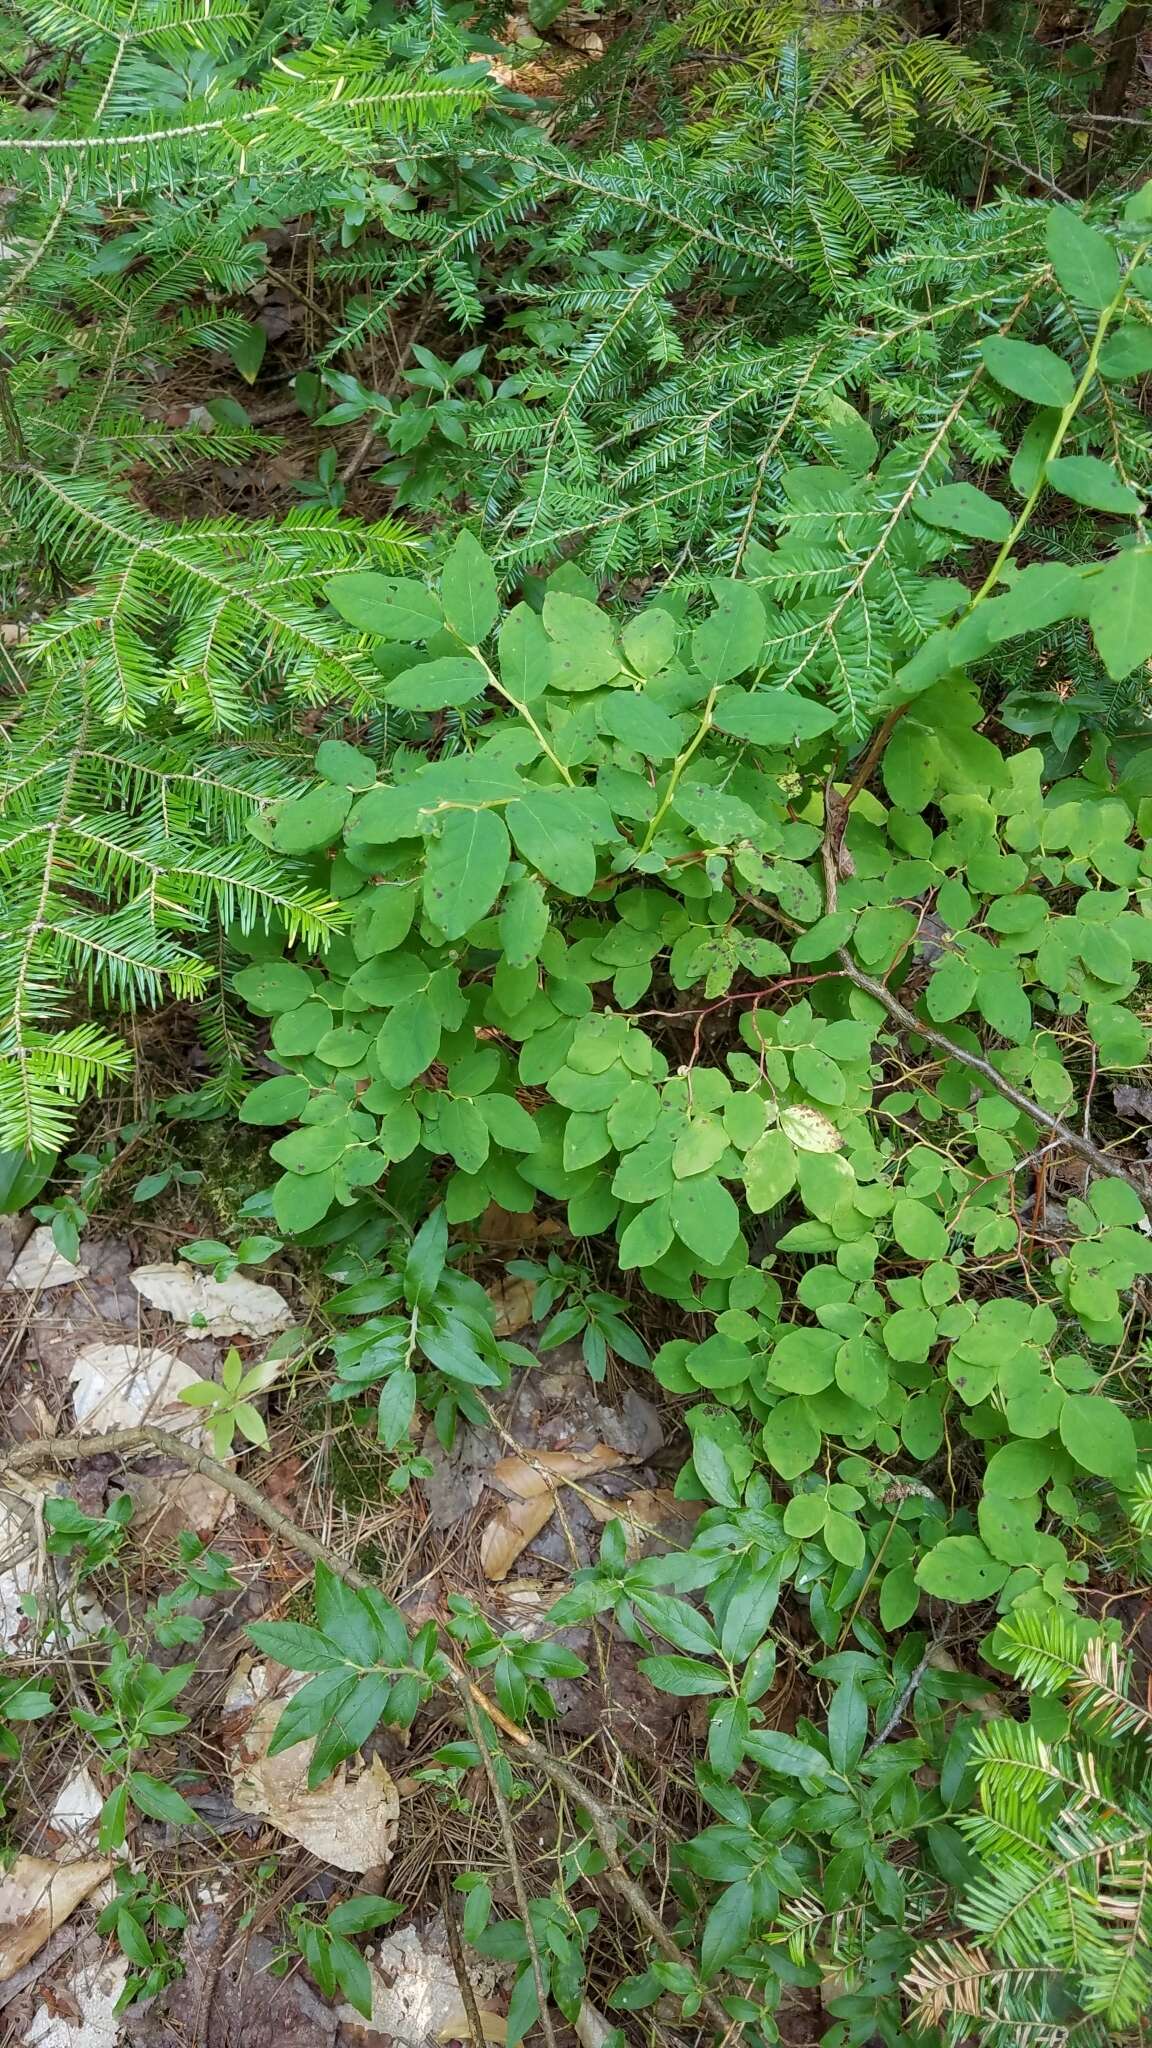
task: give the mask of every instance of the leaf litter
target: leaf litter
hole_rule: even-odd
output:
[[[280,1291],[236,1273],[224,1281],[171,1262],[138,1266],[130,1276],[136,1291],[153,1307],[183,1324],[186,1339],[225,1338],[238,1335],[259,1338],[272,1335],[292,1325],[293,1313]]]
[[[270,1757],[267,1752],[284,1708],[305,1681],[300,1673],[289,1673],[271,1662],[257,1663],[245,1658],[236,1666],[225,1699],[222,1733],[232,1784],[232,1800],[239,1812],[264,1819],[336,1870],[359,1873],[380,1868],[392,1859],[397,1837],[401,1802],[394,1781],[378,1757],[360,1766],[344,1763],[320,1786],[310,1789],[306,1780],[316,1743],[311,1738]]]
[[[112,1864],[108,1857],[62,1861],[21,1854],[0,1879],[0,1983],[8,1980],[42,1948],[52,1934],[111,1872]]]

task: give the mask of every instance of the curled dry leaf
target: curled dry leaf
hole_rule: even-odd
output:
[[[227,1281],[218,1281],[210,1275],[171,1262],[140,1266],[130,1275],[134,1288],[153,1306],[183,1323],[188,1339],[242,1335],[264,1338],[290,1326],[293,1319],[290,1308],[278,1290],[235,1273]]]
[[[310,1739],[269,1758],[267,1751],[285,1705],[305,1681],[300,1674],[282,1672],[278,1666],[244,1661],[234,1674],[225,1702],[224,1741],[229,1757],[233,1802],[240,1812],[264,1818],[334,1869],[361,1872],[387,1864],[395,1848],[400,1800],[393,1779],[378,1758],[359,1768],[352,1762],[341,1765],[325,1783],[311,1790],[306,1782],[315,1744]]]
[[[603,2048],[614,2030],[610,2022],[589,2001],[583,2000],[574,2022],[574,2030],[581,2048]]]
[[[36,1953],[90,1892],[110,1873],[112,1865],[108,1858],[59,1862],[21,1854],[0,1880],[0,1982],[8,1980]]]
[[[586,1450],[537,1452],[531,1457],[507,1457],[491,1468],[487,1480],[515,1496],[488,1521],[481,1538],[480,1557],[485,1577],[494,1582],[504,1579],[520,1554],[547,1523],[555,1509],[556,1486],[624,1464],[623,1455],[602,1444]]]
[[[555,1498],[550,1492],[532,1499],[506,1503],[486,1524],[480,1541],[480,1561],[486,1578],[494,1583],[503,1580],[523,1550],[548,1522],[554,1512]]]
[[[513,1456],[501,1460],[489,1471],[488,1480],[523,1500],[533,1499],[543,1495],[552,1496],[555,1482],[579,1479],[621,1466],[626,1461],[621,1453],[602,1443],[585,1450],[543,1451],[532,1453],[530,1458]]]
[[[41,1226],[34,1230],[13,1264],[3,1284],[5,1288],[15,1288],[30,1292],[39,1292],[71,1285],[85,1276],[87,1266],[74,1264],[57,1252],[50,1227]]]
[[[476,1223],[476,1233],[480,1243],[495,1248],[513,1249],[546,1238],[564,1237],[568,1234],[559,1219],[552,1217],[542,1217],[531,1212],[518,1213],[505,1210],[495,1203],[490,1203]]]

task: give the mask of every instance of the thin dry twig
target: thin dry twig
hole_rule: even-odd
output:
[[[468,2023],[474,2048],[483,2048],[486,2038],[474,1988],[468,1972],[456,1911],[455,1901],[445,1873],[442,1869],[438,1872],[438,1887],[449,1953]]]
[[[543,1968],[516,1846],[515,1830],[508,1802],[490,1751],[488,1738],[472,1696],[473,1688],[465,1675],[453,1669],[452,1677],[471,1734],[476,1745],[496,1808],[514,1894],[528,1948],[539,2010],[539,2022],[549,2048],[557,2048]]]

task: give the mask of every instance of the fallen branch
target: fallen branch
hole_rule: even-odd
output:
[[[219,1485],[293,1548],[360,1590],[378,1590],[377,1581],[346,1561],[273,1504],[257,1487],[206,1453],[152,1424],[102,1433],[30,1440],[3,1451],[4,1466],[14,1472],[78,1463],[87,1458],[114,1455],[125,1458],[140,1452],[171,1458]],[[691,1968],[691,1959],[677,1944],[642,1890],[629,1873],[622,1858],[620,1829],[609,1809],[588,1792],[574,1773],[505,1716],[464,1671],[452,1665],[452,1682],[471,1726],[470,1707],[481,1710],[492,1725],[516,1744],[518,1756],[558,1787],[585,1815],[606,1862],[605,1877],[666,1960]],[[699,1988],[700,2010],[721,2036],[731,2038],[739,2029],[712,1994]]]

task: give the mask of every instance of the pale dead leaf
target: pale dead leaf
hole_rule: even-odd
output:
[[[161,1348],[123,1344],[96,1344],[83,1347],[77,1354],[71,1370],[75,1419],[100,1432],[150,1423],[197,1443],[204,1443],[204,1432],[194,1410],[179,1399],[182,1390],[196,1384],[201,1376],[174,1353]]]
[[[481,1536],[480,1560],[486,1578],[494,1582],[503,1580],[520,1554],[547,1523],[555,1509],[557,1488],[565,1483],[620,1466],[625,1460],[620,1453],[602,1444],[586,1450],[537,1452],[531,1458],[515,1456],[499,1460],[486,1475],[488,1483],[498,1486],[515,1497],[488,1521]]]
[[[21,1855],[0,1879],[0,1982],[8,1980],[36,1953],[98,1883],[111,1874],[111,1859],[77,1860],[61,1864],[51,1860]]]
[[[622,1454],[601,1443],[586,1450],[534,1452],[530,1458],[513,1456],[501,1460],[489,1470],[488,1479],[524,1501],[555,1492],[552,1483],[584,1478],[619,1466],[627,1462]]]
[[[573,2027],[581,2048],[604,2048],[604,2044],[614,2030],[609,2021],[588,2000],[581,2002]]]
[[[436,2037],[439,2042],[472,2040],[471,2024],[462,2007],[453,2013],[440,2029]],[[478,2006],[477,2011],[484,2040],[503,2044],[507,2040],[508,2024],[506,2017]]]
[[[276,1289],[235,1274],[223,1282],[183,1265],[161,1263],[137,1267],[130,1276],[133,1286],[153,1306],[184,1324],[187,1338],[227,1337],[238,1334],[264,1338],[291,1325],[293,1318],[288,1304]]]
[[[236,1514],[236,1498],[226,1489],[201,1473],[185,1471],[161,1476],[133,1475],[132,1492],[138,1520],[148,1522],[148,1541],[176,1540],[182,1530],[191,1529],[203,1539]],[[235,1462],[230,1459],[225,1462],[231,1470]]]
[[[16,1651],[31,1628],[25,1610],[27,1601],[38,1594],[41,1566],[37,1529],[44,1499],[56,1493],[60,1482],[59,1473],[33,1474],[24,1473],[6,1483],[0,1499],[0,1652]],[[60,1590],[59,1622],[54,1634],[56,1648],[69,1648],[91,1640],[110,1620],[89,1588],[68,1583],[66,1566]]]
[[[117,2002],[123,1993],[130,1966],[128,1958],[114,1949],[110,1955],[105,1939],[94,1934],[86,1934],[60,1967],[51,1969],[51,1982],[41,1982],[37,1993],[44,2002],[31,2018],[23,2048],[122,2048],[125,2038]]]
[[[81,1766],[71,1774],[56,1796],[50,1815],[50,1826],[54,1834],[64,1837],[64,1856],[75,1855],[80,1848],[95,1846],[98,1824],[103,1802],[103,1794],[86,1766]]]
[[[534,1322],[535,1285],[522,1278],[502,1276],[487,1291],[495,1312],[494,1332],[499,1338],[512,1335]]]
[[[780,1113],[780,1128],[795,1147],[803,1151],[817,1153],[835,1153],[845,1144],[843,1134],[827,1115],[811,1106],[802,1104],[787,1107]]]
[[[340,1870],[361,1872],[387,1864],[394,1852],[399,1816],[399,1798],[393,1779],[378,1758],[360,1767],[351,1759],[322,1784],[310,1790],[306,1781],[316,1742],[308,1739],[270,1758],[267,1752],[285,1705],[306,1680],[301,1674],[281,1672],[278,1666],[245,1662],[235,1672],[226,1697],[223,1734],[229,1757],[233,1802],[240,1812],[264,1818],[324,1862]]]
[[[368,2022],[348,2004],[338,2008],[337,2017],[341,2024],[371,2039],[387,2036],[392,2048],[425,2048],[443,2038],[450,2019],[463,2021],[460,1992],[447,1947],[440,1916],[422,1931],[411,1924],[388,1932],[374,1949],[366,1949],[372,1996],[372,2018]],[[500,1979],[507,1974],[507,1966],[474,1956],[469,1959],[469,1973],[481,2013],[487,2009]],[[452,2038],[468,2038],[463,2029],[453,2031]],[[484,2023],[484,2032],[488,2040],[497,2040]]]
[[[30,1292],[44,1291],[70,1285],[84,1277],[88,1270],[86,1266],[73,1264],[56,1250],[50,1227],[42,1226],[33,1231],[11,1268],[3,1284],[7,1288],[16,1288]]]
[[[494,1582],[502,1580],[525,1548],[550,1520],[555,1508],[555,1493],[546,1491],[536,1498],[509,1502],[490,1519],[481,1535],[480,1550],[481,1566],[487,1579]]]
[[[95,1344],[80,1349],[71,1370],[75,1418],[99,1432],[147,1423],[179,1435],[184,1442],[202,1449],[209,1440],[197,1409],[179,1399],[182,1389],[194,1385],[203,1377],[174,1353],[159,1347]],[[159,1477],[141,1475],[134,1480],[132,1491],[138,1517],[150,1522],[150,1537],[157,1541],[189,1527],[203,1537],[235,1512],[236,1501],[228,1491],[199,1473],[184,1471]]]

